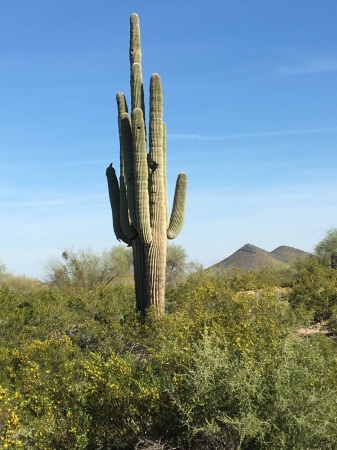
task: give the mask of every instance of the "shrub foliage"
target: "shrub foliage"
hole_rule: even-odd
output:
[[[267,272],[246,274],[213,275],[204,271],[191,275],[187,280],[167,289],[167,315],[160,317],[150,311],[145,321],[140,319],[133,309],[135,300],[132,288],[126,284],[67,289],[50,286],[36,286],[28,292],[3,285],[0,291],[0,448],[87,450],[110,449],[239,449],[243,450],[292,449],[335,449],[337,445],[337,365],[336,348],[332,338],[319,334],[303,339],[296,333],[303,317],[330,318],[332,326],[335,320],[336,292],[336,273],[314,261],[291,272],[293,287],[288,290],[277,288],[280,278]]]

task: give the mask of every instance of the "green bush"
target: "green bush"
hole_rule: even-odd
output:
[[[317,304],[291,303],[281,299],[274,287],[275,280],[259,279],[254,275],[213,275],[204,271],[193,275],[184,282],[167,290],[168,313],[160,318],[151,310],[144,321],[134,312],[134,292],[131,286],[100,286],[90,291],[81,288],[61,289],[42,287],[30,292],[14,290],[4,286],[0,289],[0,444],[3,448],[81,450],[149,448],[258,450],[281,449],[335,449],[337,445],[336,414],[337,376],[336,349],[328,337],[322,336],[300,340],[296,331],[303,317],[301,308],[311,308]],[[310,275],[324,289],[333,291],[334,275],[311,263],[299,275],[297,287],[301,287],[304,298],[310,285]],[[331,301],[331,324],[336,313]]]
[[[186,428],[186,438],[190,448],[198,449],[201,442],[222,442],[222,448],[249,449],[335,449],[337,442],[337,424],[335,420],[337,405],[335,401],[337,390],[337,363],[333,348],[326,338],[319,336],[314,339],[300,342],[291,337],[279,342],[273,353],[262,351],[259,360],[247,356],[239,357],[231,352],[218,338],[205,334],[203,338],[195,347],[187,371],[176,378],[176,385],[172,394]]]
[[[320,321],[329,319],[335,306],[337,306],[337,271],[323,265],[315,258],[311,258],[299,268],[296,281],[289,293],[288,299],[290,304],[293,308],[303,308],[311,312],[312,316],[315,321]]]

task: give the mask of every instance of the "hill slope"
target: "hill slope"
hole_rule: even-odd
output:
[[[241,268],[243,272],[247,272],[261,268],[265,266],[274,267],[281,267],[282,265],[289,264],[302,257],[306,257],[310,254],[292,247],[285,246],[281,246],[270,252],[264,250],[251,244],[246,244],[227,258],[210,267],[210,269],[221,270],[229,270],[235,267]]]
[[[273,250],[273,251],[269,253],[276,258],[287,264],[292,263],[296,260],[300,258],[306,257],[310,254],[306,252],[292,247],[286,246],[280,246]]]

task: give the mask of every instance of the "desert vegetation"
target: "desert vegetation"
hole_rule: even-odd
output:
[[[150,82],[150,120],[148,138],[145,125],[139,25],[137,16],[132,14],[130,36],[131,103],[130,115],[123,93],[117,94],[120,143],[120,176],[118,180],[112,163],[106,171],[116,238],[129,245],[129,249],[119,246],[98,255],[90,249],[78,250],[67,249],[47,263],[45,279],[41,281],[9,275],[4,264],[0,264],[0,447],[4,449],[43,450],[127,450],[132,449],[165,450],[335,450],[337,446],[337,358],[335,337],[337,333],[337,272],[328,261],[331,254],[337,252],[337,231],[333,229],[317,247],[317,254],[285,268],[278,251],[277,263],[252,271],[205,270],[187,262],[186,252],[179,246],[167,246],[167,239],[174,239],[183,227],[187,178],[183,172],[178,177],[170,220],[166,196],[166,130],[162,118],[162,91],[159,75],[153,75]],[[267,259],[275,262],[276,249]]]
[[[98,256],[89,251],[72,251],[48,262],[48,283],[21,280],[21,284],[2,267],[0,298],[0,433],[1,449],[80,449],[87,450],[110,449],[239,449],[243,450],[286,449],[335,449],[337,444],[337,364],[335,336],[337,332],[337,272],[316,255],[281,271],[273,267],[247,273],[238,271],[214,273],[200,269],[191,273],[186,264],[178,280],[167,285],[165,315],[159,315],[151,307],[145,319],[135,309],[135,294],[131,275],[125,273],[110,280],[116,257],[118,268],[127,270],[128,252],[115,248],[101,256],[99,265],[88,264]],[[60,265],[69,276],[53,279],[52,274],[60,274]],[[99,276],[109,268],[111,272],[107,278]],[[176,251],[177,261],[181,263],[181,251]],[[171,258],[167,267],[176,267]],[[304,328],[309,331],[306,335],[298,331]],[[314,323],[318,332],[310,332]],[[94,278],[95,283],[84,282]]]

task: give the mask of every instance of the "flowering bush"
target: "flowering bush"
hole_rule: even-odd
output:
[[[160,317],[150,310],[144,322],[133,310],[133,290],[128,286],[99,287],[90,291],[82,289],[68,291],[42,287],[27,294],[4,287],[0,288],[0,448],[46,450],[51,449],[80,450],[145,448],[151,444],[153,448],[266,450],[271,449],[333,449],[337,447],[336,405],[337,385],[337,368],[336,349],[332,341],[324,335],[303,339],[298,338],[296,330],[303,316],[275,291],[274,283],[254,274],[215,275],[200,272],[167,291],[167,315]],[[301,288],[303,293],[309,284],[300,281],[293,289],[291,303]],[[325,278],[323,289],[335,289],[334,278]],[[320,278],[320,267],[309,276]]]

